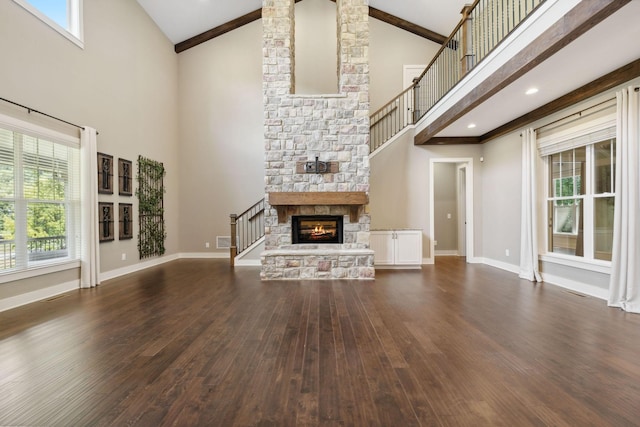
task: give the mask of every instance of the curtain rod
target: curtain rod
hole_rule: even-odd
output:
[[[544,128],[552,125],[576,115],[580,117],[582,113],[593,108],[600,106],[604,104],[615,100],[617,98],[611,98],[606,100],[577,112],[558,119],[552,122],[546,124],[534,129],[536,132]],[[634,89],[635,93],[640,91],[640,86],[635,86]],[[519,135],[522,136],[522,133]]]
[[[534,129],[536,132],[542,129],[553,125],[557,123],[572,117],[576,116],[581,117],[583,113],[587,111],[603,105],[612,101],[615,101],[616,98],[610,98],[606,100],[594,105],[590,106],[579,111],[560,118],[551,122]],[[636,87],[636,92],[638,89]]]
[[[39,114],[53,119],[58,121],[75,127],[82,130],[86,129],[82,126],[80,126],[68,121],[59,118],[40,111],[36,109],[29,107],[23,105],[7,99],[0,97],[0,100],[14,105],[26,109],[29,113],[34,112]]]

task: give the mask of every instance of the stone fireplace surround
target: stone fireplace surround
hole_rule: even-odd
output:
[[[334,279],[338,278],[369,279],[374,278],[373,253],[369,246],[370,217],[367,210],[369,185],[368,5],[366,0],[337,0],[339,93],[322,95],[294,95],[294,0],[263,0],[263,93],[265,109],[265,249],[261,257],[262,265],[261,278],[266,280],[289,279]],[[343,215],[343,244],[291,244],[291,215]],[[316,160],[331,163],[332,167],[323,173],[305,173],[296,166],[303,162]]]

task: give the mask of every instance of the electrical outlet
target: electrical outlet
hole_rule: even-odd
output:
[[[508,249],[505,250],[505,254],[508,258],[510,255],[510,250]]]
[[[447,214],[447,219],[451,219],[452,218],[452,214],[450,213]]]
[[[434,240],[434,246],[437,246],[438,244],[437,240]]]
[[[121,258],[122,261],[126,260],[126,253],[122,253]]]
[[[210,243],[208,242],[206,242],[205,245],[206,248],[210,248]]]

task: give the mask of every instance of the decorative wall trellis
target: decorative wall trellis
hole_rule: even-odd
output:
[[[138,188],[136,191],[139,203],[139,216],[140,230],[138,238],[138,247],[140,259],[157,255],[161,255],[165,253],[165,248],[164,244],[166,236],[164,224],[164,213],[163,202],[164,188],[163,179],[166,172],[162,163],[146,158],[142,156],[138,156]]]

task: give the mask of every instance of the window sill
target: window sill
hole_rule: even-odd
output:
[[[588,260],[573,256],[557,254],[550,254],[539,255],[539,261],[560,265],[566,266],[583,270],[596,272],[606,274],[611,274],[611,261],[592,260]]]
[[[32,267],[25,270],[4,273],[0,274],[0,284],[29,278],[68,270],[78,268],[80,267],[80,260],[67,260],[65,261],[61,261],[57,263],[48,263],[42,266]]]

